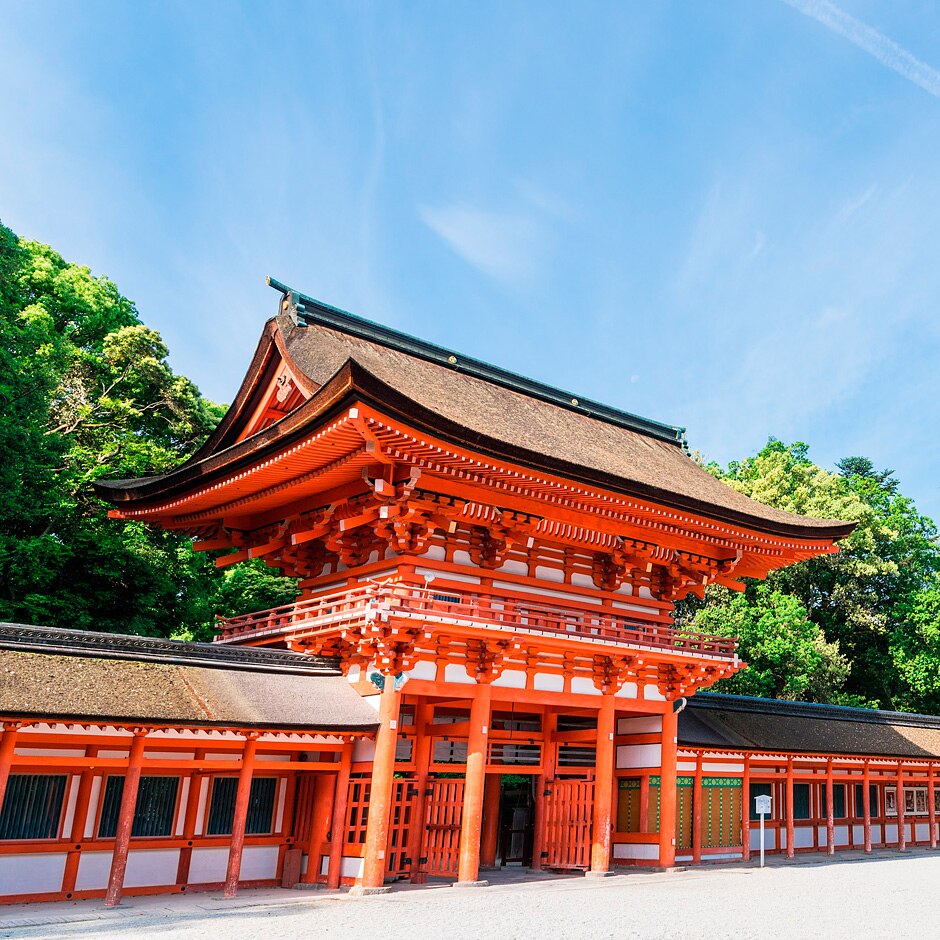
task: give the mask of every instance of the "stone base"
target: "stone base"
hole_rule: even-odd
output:
[[[453,883],[453,887],[458,888],[476,888],[489,886],[489,882],[485,880],[477,880],[475,881],[460,881]]]
[[[375,887],[368,887],[357,885],[349,889],[348,897],[363,897],[375,895],[380,895],[389,893],[392,890],[390,885]]]
[[[619,873],[612,870],[600,871],[587,870],[585,873],[585,878],[594,879],[600,879],[614,876]]]

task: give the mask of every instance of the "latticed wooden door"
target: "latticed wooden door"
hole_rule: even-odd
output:
[[[734,847],[742,845],[742,778],[704,777],[702,783],[702,844],[704,848]]]
[[[456,877],[458,873],[460,835],[464,789],[464,779],[445,778],[429,781],[425,817],[425,844],[422,854],[421,869],[431,875],[445,877]]]
[[[389,822],[386,855],[386,873],[388,877],[396,877],[409,873],[411,862],[409,854],[409,841],[414,799],[417,794],[413,781],[406,779],[395,779],[393,787],[393,800]],[[365,843],[368,821],[371,784],[367,778],[352,778],[349,785],[346,821],[345,842],[360,845]]]
[[[693,809],[694,779],[690,776],[678,776],[676,783],[676,849],[681,850],[687,850],[692,848],[693,818]]]
[[[553,780],[546,785],[544,821],[543,865],[550,868],[585,869],[590,867],[591,836],[594,794],[594,782],[586,780]]]

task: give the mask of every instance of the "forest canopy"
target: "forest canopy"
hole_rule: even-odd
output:
[[[220,420],[224,408],[205,399],[193,383],[169,368],[165,344],[112,282],[60,257],[49,247],[19,238],[0,224],[0,620],[93,630],[210,639],[215,614],[232,615],[292,601],[297,585],[255,560],[218,572],[212,556],[194,553],[190,539],[135,523],[115,523],[91,486],[96,479],[136,477],[165,472],[193,453]],[[940,554],[935,523],[918,512],[890,470],[878,470],[867,457],[849,456],[830,471],[813,464],[806,444],[771,440],[757,455],[724,467],[702,461],[708,472],[754,499],[796,513],[858,522],[839,554],[817,558],[772,574],[765,582],[748,580],[744,594],[709,586],[703,601],[692,598],[677,605],[678,622],[707,632],[740,638],[742,657],[751,666],[715,689],[752,695],[940,713]]]
[[[165,472],[190,455],[218,423],[225,409],[205,399],[189,379],[174,374],[167,362],[167,349],[159,334],[142,323],[134,305],[107,279],[66,261],[48,246],[19,238],[0,224],[0,620],[154,636],[182,635],[210,639],[214,613],[233,614],[290,601],[296,594],[294,583],[257,564],[219,574],[211,557],[194,554],[190,539],[135,523],[118,524],[107,518],[107,506],[93,494],[92,484],[96,479],[136,477]]]

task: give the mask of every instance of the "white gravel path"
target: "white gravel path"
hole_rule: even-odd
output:
[[[916,849],[905,856],[887,853],[870,858],[804,859],[760,869],[740,866],[710,867],[671,873],[629,873],[598,881],[572,877],[462,889],[441,886],[396,890],[387,895],[358,899],[307,892],[245,891],[236,902],[225,902],[213,895],[166,898],[131,898],[117,911],[104,912],[99,901],[0,909],[0,938],[144,938],[158,935],[185,940],[210,937],[237,940],[318,937],[425,940],[476,940],[480,938],[682,938],[865,938],[932,938],[940,936],[940,855]]]

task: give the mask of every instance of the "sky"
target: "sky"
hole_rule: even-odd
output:
[[[625,410],[686,428],[690,447],[722,463],[754,454],[771,437],[808,443],[812,459],[828,468],[845,455],[864,455],[895,474],[923,512],[940,518],[940,6],[927,0],[744,0],[665,2],[341,2],[29,3],[0,0],[0,221],[111,278],[170,346],[172,366],[217,401],[231,400],[279,296],[264,284],[267,275],[337,307]]]

